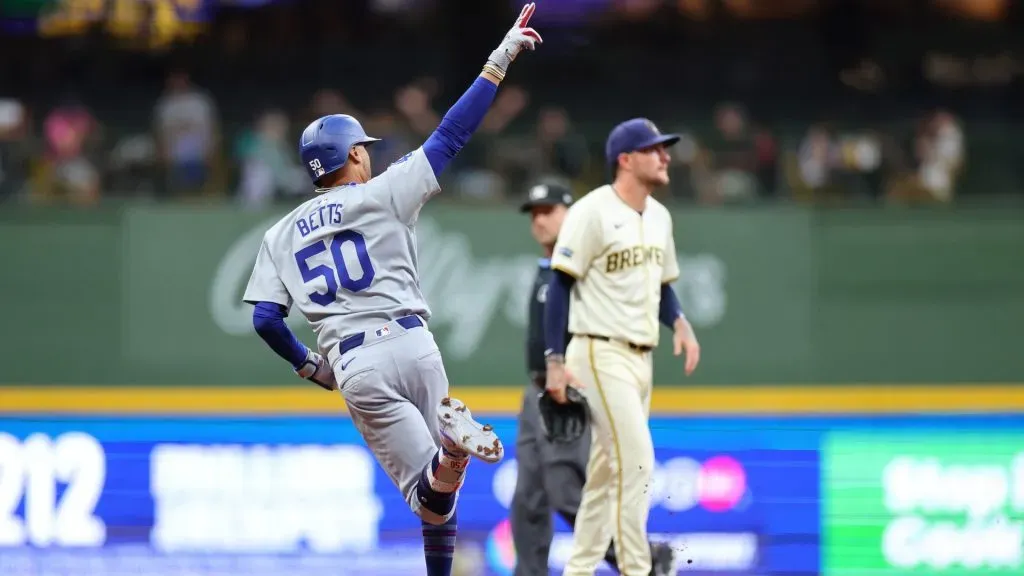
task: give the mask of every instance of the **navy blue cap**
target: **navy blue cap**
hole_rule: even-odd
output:
[[[661,144],[670,146],[680,140],[681,136],[674,134],[662,134],[654,123],[645,118],[635,118],[620,123],[612,130],[607,139],[605,148],[606,160],[609,166],[615,166],[619,154],[633,152]]]
[[[537,184],[531,188],[528,197],[520,207],[520,212],[530,212],[534,207],[545,206],[555,206],[560,205],[571,206],[573,202],[572,191],[568,186],[559,182],[551,181],[546,181]]]

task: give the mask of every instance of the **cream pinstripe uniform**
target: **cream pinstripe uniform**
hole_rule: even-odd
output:
[[[642,215],[628,206],[608,184],[590,192],[568,210],[552,257],[552,267],[576,278],[569,306],[569,331],[574,335],[566,351],[566,367],[582,384],[593,415],[593,438],[584,491],[574,534],[573,553],[563,574],[573,576],[592,575],[607,550],[609,539],[614,540],[622,575],[648,576],[651,563],[646,527],[649,507],[648,489],[654,466],[654,449],[648,424],[653,374],[652,351],[659,339],[659,308],[662,284],[674,281],[679,274],[670,212],[658,201],[649,197]]]

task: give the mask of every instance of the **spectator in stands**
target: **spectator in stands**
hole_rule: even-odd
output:
[[[760,192],[756,176],[758,167],[758,153],[753,136],[748,128],[745,113],[739,105],[728,103],[719,106],[715,113],[716,133],[707,141],[705,149],[707,166],[711,174],[710,186],[702,187],[700,194],[703,201],[713,203],[748,201],[756,198]]]
[[[756,157],[756,167],[755,174],[761,195],[774,197],[776,195],[778,163],[779,163],[778,145],[775,137],[767,127],[759,125],[753,128],[753,140]]]
[[[412,138],[409,132],[403,125],[398,114],[390,108],[380,108],[368,115],[363,123],[365,130],[369,134],[382,139],[366,149],[371,159],[371,166],[380,167],[375,169],[383,170],[424,141],[424,138]]]
[[[454,162],[457,172],[455,187],[461,197],[469,199],[486,200],[496,200],[505,197],[508,190],[513,190],[512,185],[505,177],[504,171],[510,158],[515,158],[516,147],[522,141],[508,137],[507,129],[522,113],[529,103],[531,95],[524,89],[514,84],[502,87],[476,133]]]
[[[939,110],[929,115],[920,125],[914,141],[914,151],[917,164],[915,172],[896,180],[887,192],[888,199],[897,201],[950,202],[954,198],[955,185],[964,162],[964,136],[957,120],[952,114],[944,110]]]
[[[33,190],[36,199],[46,199],[56,196],[65,198],[71,202],[80,205],[96,204],[100,197],[100,174],[97,166],[99,143],[99,123],[85,105],[74,96],[68,96],[46,116],[43,126],[43,133],[45,149],[42,166]]]
[[[177,195],[194,195],[204,190],[212,177],[219,138],[218,115],[215,104],[207,94],[193,85],[187,72],[176,71],[168,75],[165,94],[158,100],[155,110],[155,130],[158,152],[164,171],[167,192]]]
[[[539,154],[534,176],[541,174],[555,174],[570,178],[578,178],[587,167],[588,153],[588,144],[583,135],[573,129],[568,113],[563,107],[548,106],[540,110],[538,118],[536,141]]]
[[[385,166],[423,143],[440,122],[441,116],[434,106],[433,99],[437,95],[438,87],[436,80],[429,78],[420,78],[398,88],[393,95],[394,112],[387,110],[381,110],[371,116],[370,125],[366,127],[368,132],[374,135],[381,134],[384,141],[377,143],[369,148],[371,155],[376,154],[387,162],[383,164],[376,160],[372,161],[374,166]],[[461,160],[461,155],[452,162],[456,167]],[[472,150],[472,139],[468,148]]]
[[[0,99],[0,202],[19,195],[29,176],[32,153],[31,126],[28,110],[21,101],[11,98]]]
[[[436,83],[430,79],[420,79],[398,89],[394,95],[394,106],[406,124],[406,128],[410,135],[421,141],[429,136],[439,123],[442,118],[433,105],[433,99],[436,94]]]
[[[533,133],[520,136],[503,136],[499,151],[500,169],[510,189],[526,189],[529,182],[535,182],[547,177],[556,176],[570,181],[580,177],[588,166],[589,152],[586,139],[573,128],[567,110],[557,106],[545,106],[539,111]]]
[[[301,122],[302,129],[314,120],[323,116],[333,114],[348,114],[360,119],[364,118],[361,111],[355,108],[347,98],[339,91],[334,89],[324,88],[314,93],[310,104],[310,108],[307,112],[303,122]]]
[[[841,166],[841,156],[839,148],[827,126],[823,124],[816,124],[811,126],[800,144],[795,159],[796,177],[789,180],[794,198],[801,200],[808,200],[834,196],[837,192],[833,180],[834,171]]]
[[[554,174],[570,179],[578,179],[588,167],[589,153],[587,139],[578,131],[573,126],[567,111],[563,107],[553,106],[546,106],[539,111],[536,138],[536,144],[539,154],[533,172],[534,178],[547,174]]]
[[[135,198],[151,198],[158,195],[160,189],[155,139],[149,131],[133,131],[122,135],[117,139],[109,153],[107,168],[104,180],[104,195],[108,196],[112,195]]]
[[[243,137],[239,147],[239,159],[241,163],[240,187],[238,195],[243,204],[250,207],[262,207],[281,197],[308,193],[312,193],[304,169],[297,162],[293,143],[289,137],[289,121],[287,115],[278,109],[265,111],[258,119],[254,130]]]
[[[919,177],[922,186],[935,201],[948,202],[952,200],[954,194],[955,182],[963,162],[964,148],[962,130],[953,115],[946,111],[940,110],[931,115],[924,132],[918,140]]]
[[[681,135],[680,141],[671,148],[669,171],[670,179],[670,185],[662,188],[655,192],[655,196],[662,200],[670,198],[675,199],[693,201],[697,198],[697,191],[703,184],[702,180],[707,180],[707,171],[703,163],[705,159],[700,144],[688,125],[682,125],[673,129],[665,131]]]

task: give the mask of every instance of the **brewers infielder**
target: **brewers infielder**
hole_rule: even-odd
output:
[[[243,300],[255,305],[254,324],[257,332],[276,353],[291,363],[298,375],[330,390],[340,390],[356,427],[390,478],[401,491],[413,512],[422,518],[427,574],[450,576],[456,531],[455,505],[470,455],[494,464],[502,458],[503,447],[491,428],[475,422],[465,404],[448,396],[448,383],[440,352],[426,324],[431,314],[419,287],[415,225],[423,204],[439,191],[437,176],[468,140],[485,115],[511,62],[523,49],[533,49],[542,39],[527,24],[535,9],[530,2],[487,61],[480,76],[450,110],[424,144],[372,179],[366,146],[378,140],[367,136],[356,119],[345,115],[330,115],[312,122],[301,135],[300,155],[319,194],[280,220],[265,235]],[[316,332],[318,353],[307,349],[289,330],[283,320],[294,303]]]
[[[526,350],[527,369],[532,384],[523,396],[516,443],[517,479],[510,510],[510,520],[516,554],[515,576],[537,576],[549,574],[549,551],[553,535],[552,512],[559,514],[571,527],[575,526],[584,483],[591,444],[591,435],[588,429],[576,440],[568,443],[552,442],[546,437],[537,394],[546,388],[546,372],[544,326],[544,311],[551,275],[550,259],[566,212],[573,202],[571,190],[566,184],[552,180],[532,186],[527,200],[520,207],[521,212],[529,212],[531,217],[531,232],[544,251],[531,292],[528,320]],[[649,576],[667,576],[674,572],[674,552],[669,544],[651,543],[652,570]],[[618,568],[614,547],[610,546],[604,559],[610,566]]]
[[[700,347],[670,285],[679,275],[671,216],[667,209],[650,195],[655,188],[668,184],[668,147],[679,140],[678,136],[661,134],[651,121],[639,117],[615,126],[606,143],[606,157],[614,182],[591,191],[569,208],[550,263],[556,272],[550,283],[545,318],[545,337],[547,344],[547,388],[557,401],[564,401],[566,384],[581,387],[592,410],[593,436],[582,500],[575,527],[572,552],[564,573],[568,576],[591,576],[612,540],[618,553],[619,572],[625,576],[648,576],[652,566],[646,531],[650,485],[654,464],[654,450],[648,423],[653,377],[652,352],[659,339],[658,321],[674,329],[674,351],[677,356],[686,350],[686,374],[691,374],[699,362]],[[566,350],[564,327],[573,335]]]

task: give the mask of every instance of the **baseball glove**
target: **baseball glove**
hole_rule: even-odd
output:
[[[583,436],[589,425],[589,407],[585,398],[576,388],[569,386],[566,390],[567,403],[561,404],[555,401],[546,390],[539,395],[539,407],[542,428],[548,441],[562,444],[574,442]]]

